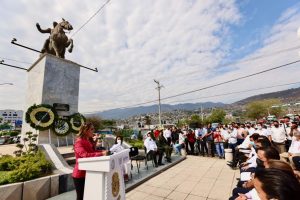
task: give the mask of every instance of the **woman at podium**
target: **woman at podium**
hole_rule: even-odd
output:
[[[92,123],[86,123],[81,126],[81,127],[77,136],[77,138],[74,145],[74,150],[76,159],[76,163],[72,175],[77,195],[77,200],[83,200],[84,188],[86,171],[84,170],[79,170],[78,165],[78,159],[81,158],[104,156],[107,154],[107,151],[97,151],[94,144],[93,139],[94,127]]]

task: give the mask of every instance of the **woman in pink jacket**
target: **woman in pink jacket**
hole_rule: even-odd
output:
[[[93,137],[94,127],[92,123],[84,123],[86,124],[82,125],[77,136],[76,142],[75,142],[74,146],[74,150],[76,159],[76,163],[72,175],[77,195],[77,200],[83,200],[84,188],[86,171],[84,170],[79,170],[78,167],[78,159],[80,158],[93,157],[102,156],[107,154],[107,151],[97,151],[95,150],[95,146],[93,141]]]

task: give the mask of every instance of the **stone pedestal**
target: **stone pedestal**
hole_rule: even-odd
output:
[[[79,170],[86,170],[86,176],[84,194],[84,200],[125,200],[125,185],[123,175],[123,165],[129,161],[129,149],[126,149],[118,153],[110,156],[105,156],[89,158],[83,158],[78,160],[79,164]]]
[[[78,112],[79,78],[80,80],[80,65],[70,61],[47,54],[43,54],[28,70],[28,83],[26,95],[26,103],[24,111],[22,133],[22,137],[28,130],[38,134],[38,144],[52,143],[56,146],[61,146],[72,145],[74,137],[72,133],[65,137],[57,137],[52,130],[48,131],[38,131],[30,127],[30,125],[25,122],[25,113],[29,107],[35,104],[48,104],[53,106],[54,103],[65,104],[69,104],[69,111],[61,111],[57,113],[61,116],[68,116],[77,112]]]

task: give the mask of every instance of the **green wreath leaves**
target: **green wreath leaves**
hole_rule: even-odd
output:
[[[38,105],[34,104],[34,105],[28,108],[25,119],[27,123],[29,123],[32,128],[39,130],[46,130],[50,128],[53,124],[56,118],[57,118],[57,114],[55,110],[51,105],[43,104]]]
[[[70,116],[69,117],[69,121],[71,126],[71,130],[74,132],[78,132],[81,126],[81,125],[85,123],[86,119],[83,115],[79,113],[76,113]]]
[[[61,118],[54,120],[53,129],[54,133],[58,136],[64,136],[68,135],[71,131],[70,125],[69,121]]]

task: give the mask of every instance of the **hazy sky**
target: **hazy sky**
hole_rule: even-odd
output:
[[[81,68],[80,85],[79,112],[99,111],[132,105],[157,99],[156,85],[152,79],[158,79],[164,87],[161,92],[162,98],[207,86],[287,63],[300,59],[299,53],[300,49],[280,52],[293,47],[300,46],[300,40],[297,36],[297,30],[300,25],[300,3],[294,0],[258,0],[117,0],[111,0],[109,4],[73,37],[75,47],[72,54],[66,53],[66,58],[83,65],[99,69],[98,74]],[[105,0],[50,0],[0,0],[0,7],[0,59],[7,63],[27,68],[40,57],[37,53],[11,45],[10,42],[13,37],[17,38],[18,42],[40,50],[48,35],[39,33],[34,24],[38,21],[43,28],[51,27],[53,21],[60,21],[62,16],[73,25],[74,29],[69,35],[73,33],[107,1]],[[299,63],[250,78],[183,96],[166,100],[162,103],[176,103],[209,101],[230,103],[252,95],[286,89],[300,86],[300,84],[248,92],[238,94],[207,98],[203,97],[226,93],[300,81]],[[26,92],[27,72],[10,68],[0,65],[0,83],[10,82],[15,85],[0,85],[0,109],[24,109]],[[26,63],[15,62],[11,60],[18,60]],[[232,62],[236,64],[224,65]]]

